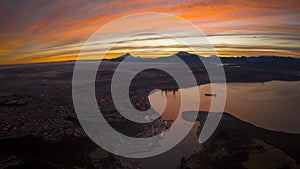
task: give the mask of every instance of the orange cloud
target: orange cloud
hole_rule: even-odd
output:
[[[272,54],[277,55],[300,57],[299,52],[290,49],[294,47],[287,47],[284,51],[281,46],[277,46],[281,43],[290,44],[299,44],[300,34],[299,30],[300,4],[298,0],[281,1],[277,0],[268,0],[264,1],[258,0],[229,0],[221,1],[213,0],[199,1],[195,0],[183,2],[178,0],[172,1],[159,0],[157,1],[109,1],[105,2],[95,1],[77,1],[34,1],[31,3],[4,1],[0,7],[0,41],[1,57],[0,64],[12,63],[20,60],[27,62],[39,60],[44,61],[73,59],[77,57],[69,57],[68,51],[72,51],[75,43],[77,46],[76,51],[78,51],[85,40],[97,30],[108,22],[123,16],[139,12],[164,12],[173,14],[186,19],[192,22],[208,35],[219,35],[228,34],[227,39],[223,43],[227,45],[227,48],[219,48],[218,52],[233,56],[246,55],[247,51],[260,55]],[[268,50],[259,49],[257,46],[253,46],[257,50],[241,49],[236,46],[236,37],[245,34],[250,34],[259,35],[266,34],[271,35],[294,36],[299,38],[291,39],[286,38],[284,42],[276,36],[269,40],[261,39],[257,40],[258,45],[271,44]],[[122,32],[125,28],[121,28],[106,33],[116,35]],[[57,55],[51,56],[42,51],[46,48]],[[65,51],[65,53],[57,48],[59,44]],[[214,40],[219,43],[224,39]],[[144,21],[152,22],[149,19]],[[213,44],[217,46],[220,44]]]

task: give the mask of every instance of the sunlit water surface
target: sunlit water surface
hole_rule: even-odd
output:
[[[224,111],[233,115],[240,119],[251,123],[259,127],[272,130],[281,131],[300,134],[300,81],[291,82],[275,81],[259,83],[227,83],[227,97]],[[181,157],[188,157],[195,151],[200,151],[200,144],[198,143],[196,133],[199,126],[198,121],[184,140],[171,150],[161,155],[146,159],[138,160],[144,169],[163,168],[176,168],[179,164]],[[156,109],[161,109],[165,108],[162,115],[163,118],[175,120],[177,118],[184,121],[178,112],[178,108],[180,104],[180,93],[184,92],[188,93],[192,96],[192,88],[187,88],[174,91],[161,91],[152,93],[149,97],[152,106]],[[211,103],[211,99],[215,99],[215,97],[205,96],[205,93],[216,93],[217,95],[222,91],[211,91],[210,83],[205,85],[197,86],[200,90],[200,106],[199,110],[208,111]],[[185,105],[184,109],[189,110],[189,105]],[[191,122],[185,121],[186,125],[191,124]],[[220,88],[217,90],[224,90],[224,88]],[[188,97],[187,99],[191,99],[193,97]]]

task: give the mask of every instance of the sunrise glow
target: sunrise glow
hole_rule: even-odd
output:
[[[34,1],[30,2],[22,1],[17,3],[9,1],[3,1],[0,5],[0,64],[13,64],[43,62],[54,62],[72,60],[76,60],[79,53],[84,43],[93,33],[106,24],[113,20],[130,14],[146,12],[160,12],[172,14],[190,21],[205,33],[208,39],[215,48],[218,55],[222,57],[235,56],[257,56],[266,55],[300,57],[300,35],[299,31],[300,27],[300,3],[298,0],[284,1],[263,1],[257,0],[241,1],[235,1],[227,0],[222,2],[213,0],[205,1],[191,1],[187,2],[177,1],[130,1],[126,2],[122,1],[105,2],[95,1]],[[167,56],[175,53],[179,51],[186,51],[190,52],[187,47],[174,43],[170,38],[151,35],[138,35],[118,44],[118,46],[111,50],[107,57],[111,58],[119,56],[125,53],[131,53],[136,56],[147,57],[156,57]],[[107,32],[107,43],[113,43],[118,40],[113,38],[118,36],[127,28],[119,27],[121,28]],[[184,38],[188,38],[192,41],[194,36],[185,30],[179,30],[173,34],[179,34]],[[97,59],[93,53],[102,53],[101,49],[97,49],[91,53],[91,57],[85,59]],[[151,18],[140,18],[137,23],[151,22]],[[139,55],[140,50],[145,50],[149,51],[149,55]],[[209,55],[209,52],[203,52],[204,56]],[[170,22],[162,18],[161,22]],[[162,52],[155,52],[159,48]],[[195,45],[197,48],[197,41]]]

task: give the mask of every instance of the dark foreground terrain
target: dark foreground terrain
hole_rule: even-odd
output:
[[[267,169],[296,169],[300,168],[300,147],[298,143],[300,139],[300,135],[266,130],[240,120],[233,116],[227,113],[223,113],[221,121],[217,129],[209,140],[203,144],[203,148],[201,151],[194,154],[188,158],[182,158],[180,169],[202,169],[209,168],[222,169],[226,168],[235,169],[245,168],[252,169],[256,169],[260,168]],[[204,122],[208,112],[199,112],[198,119],[200,122]],[[188,114],[192,112],[184,112],[182,117],[188,120]],[[202,130],[200,125],[199,132]]]
[[[49,63],[26,65],[0,66],[0,168],[101,168],[105,169],[112,168],[137,168],[138,164],[133,164],[106,152],[93,143],[86,135],[78,122],[72,101],[72,78],[74,62],[66,62],[62,63]],[[299,135],[269,131],[262,129],[241,121],[229,115],[225,114],[218,129],[210,141],[203,145],[203,150],[181,161],[181,168],[272,168],[276,169],[299,168],[300,156],[299,144],[300,140]],[[287,58],[272,58],[271,61],[263,57],[261,58],[252,58],[248,61],[244,58],[223,60],[226,77],[228,82],[261,82],[273,80],[300,80],[300,64],[299,59]],[[149,132],[151,128],[163,123],[165,119],[159,118],[153,123],[141,125],[125,120],[115,109],[110,94],[110,80],[119,61],[108,61],[101,64],[96,81],[96,94],[99,106],[107,120],[115,129],[130,136],[146,137],[161,133],[167,126],[159,129],[154,133]],[[154,89],[177,89],[178,87],[174,80],[168,74],[155,70],[148,70],[142,72],[134,78],[130,87],[130,98],[135,107],[142,110],[149,108],[148,95]],[[186,53],[179,53],[191,67],[199,85],[210,82],[204,67],[197,63],[188,61],[194,56]]]

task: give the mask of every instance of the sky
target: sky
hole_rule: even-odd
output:
[[[253,56],[268,55],[296,57],[300,58],[300,0],[294,0],[222,0],[191,0],[183,1],[179,0],[135,1],[108,1],[70,0],[66,1],[54,0],[50,1],[46,0],[1,0],[0,5],[0,64],[14,64],[76,60],[83,46],[90,36],[105,25],[118,18],[137,13],[152,12],[160,12],[174,15],[189,21],[202,31],[213,46],[217,55],[223,57],[234,56]],[[118,42],[109,52],[106,57],[111,58],[127,53],[143,57],[159,57],[182,51],[190,52],[188,48],[169,37],[151,34],[141,34],[130,37],[120,42],[115,37],[121,36],[126,27],[121,27],[106,32],[107,38],[102,40],[108,43]],[[188,31],[182,28],[172,34],[191,40],[197,48],[198,43]],[[105,44],[102,48],[95,48],[87,59],[96,59],[98,53],[103,52]],[[136,22],[140,25],[154,21],[147,17],[141,17]],[[210,56],[209,52],[202,51],[198,46],[201,55]],[[162,19],[161,23],[168,22]],[[160,29],[166,29],[163,25]]]

